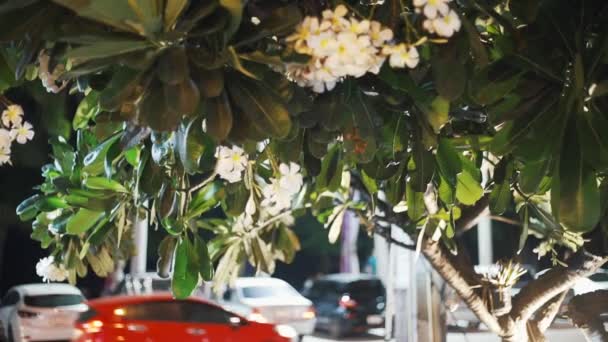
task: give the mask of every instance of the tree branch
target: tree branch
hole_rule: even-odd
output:
[[[397,240],[390,235],[390,229],[378,229],[379,224],[378,226],[377,223],[374,228],[374,233],[384,238],[386,241],[403,248],[414,251],[416,250],[416,246],[411,244],[407,244],[401,241]]]
[[[608,260],[608,258],[594,255],[589,253],[582,248],[569,259],[567,267],[561,266],[553,268],[535,280],[527,284],[513,299],[513,307],[510,316],[517,321],[528,321],[535,312],[553,298],[570,289],[576,281],[583,277],[586,277],[592,274]]]
[[[456,236],[459,237],[472,228],[477,224],[480,218],[486,215],[489,215],[489,196],[490,195],[486,194],[472,206],[466,208],[466,210],[463,210],[461,217],[457,220],[456,225]]]
[[[563,291],[563,292],[554,297],[543,305],[538,311],[535,315],[535,318],[531,322],[536,328],[539,332],[544,333],[548,329],[558,313],[561,306],[565,298],[568,291]]]
[[[603,323],[600,318],[600,313],[605,313],[608,307],[608,290],[600,290],[576,296],[575,296],[568,305],[568,315],[573,322],[575,326],[583,330],[589,341],[608,341],[608,333],[604,328]]]
[[[479,319],[483,323],[492,331],[498,334],[502,334],[502,328],[495,316],[489,312],[482,298],[475,292],[474,287],[479,283],[474,283],[467,279],[467,275],[463,273],[463,269],[468,269],[460,263],[446,250],[444,246],[429,239],[424,239],[421,250],[431,265],[458,294],[471,310]],[[468,268],[472,268],[469,262]]]

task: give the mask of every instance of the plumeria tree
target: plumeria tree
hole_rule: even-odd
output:
[[[167,235],[159,246],[158,273],[171,278],[175,296],[187,297],[202,278],[220,284],[234,280],[243,262],[251,262],[259,272],[273,273],[276,261],[290,262],[300,245],[291,227],[295,217],[309,211],[327,227],[330,242],[338,239],[346,210],[358,213],[370,232],[391,239],[390,229],[401,229],[412,236],[417,248],[487,327],[507,341],[541,340],[567,292],[577,280],[591,274],[608,260],[604,243],[607,224],[608,178],[607,56],[608,28],[604,20],[608,7],[603,1],[441,0],[328,1],[324,0],[225,0],[203,1],[171,0],[5,0],[0,2],[1,90],[39,83],[50,93],[75,99],[79,103],[72,117],[73,138],[58,136],[52,139],[53,161],[42,169],[45,182],[17,208],[22,220],[33,220],[33,237],[51,252],[37,271],[49,280],[76,279],[91,270],[103,277],[113,270],[115,261],[133,254],[132,220],[145,216]],[[542,240],[536,253],[549,256],[556,266],[512,297],[507,289],[518,281],[522,269],[513,262],[502,263],[493,274],[476,274],[457,237],[488,210],[498,216],[513,207],[521,218],[520,250],[531,233]],[[31,140],[31,126],[22,123],[20,107],[5,100],[0,156],[9,155],[11,142]],[[597,313],[578,309],[574,300],[571,310],[583,326]],[[223,215],[208,215],[219,207]]]

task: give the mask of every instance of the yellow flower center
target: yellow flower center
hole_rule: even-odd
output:
[[[233,154],[232,159],[235,162],[239,162],[241,158],[240,155],[236,154]]]
[[[436,6],[438,2],[438,0],[428,0],[428,4],[432,6]]]
[[[339,54],[343,54],[346,53],[346,47],[344,45],[340,45],[338,48],[338,52]]]
[[[326,38],[321,40],[320,45],[322,48],[326,48],[329,44],[329,39]]]

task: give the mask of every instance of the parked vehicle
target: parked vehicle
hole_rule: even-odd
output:
[[[126,274],[124,278],[112,293],[114,295],[139,295],[156,293],[161,292],[167,292],[171,291],[171,278],[165,279],[161,278],[156,272],[147,272],[134,275],[130,274]],[[203,285],[195,290],[193,295],[196,296],[205,297],[203,293]]]
[[[317,313],[317,329],[328,331],[331,336],[335,338],[354,333],[362,333],[372,328],[384,326],[384,316],[386,291],[382,283],[378,278],[368,275],[335,274],[325,276],[313,281],[304,288],[303,294],[313,302]]]
[[[80,313],[87,309],[83,303],[84,298],[80,290],[73,286],[66,284],[29,284],[14,287],[9,290],[0,303],[0,327],[1,331],[0,336],[8,342],[61,340],[69,340],[72,335],[74,322]]]
[[[203,341],[214,342],[235,342],[240,341],[263,342],[292,342],[297,336],[296,332],[288,326],[268,324],[250,321],[238,315],[225,310],[218,306],[202,299],[194,297],[183,300],[174,300],[170,293],[162,294],[108,297],[88,302],[89,309],[79,317],[74,334],[74,342],[108,341],[151,342],[162,341],[199,342]]]
[[[264,277],[250,278],[245,277],[237,279],[233,287],[228,288],[219,301],[222,306],[247,318],[254,321],[288,325],[295,329],[300,337],[314,333],[316,316],[312,302],[303,296],[285,281],[276,278]]]

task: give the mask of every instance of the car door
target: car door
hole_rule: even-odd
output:
[[[217,306],[197,301],[188,300],[180,302],[184,318],[185,328],[185,332],[189,337],[188,341],[231,342],[238,342],[243,340],[237,338],[236,332],[242,320],[235,315],[228,312]]]
[[[179,301],[170,301],[158,300],[132,304],[120,308],[123,312],[118,322],[112,326],[117,327],[116,331],[112,331],[112,335],[123,336],[124,340],[135,342],[185,341],[210,342],[212,340],[196,339],[192,339],[191,335],[187,333],[186,328],[187,324],[184,320],[184,312]]]

